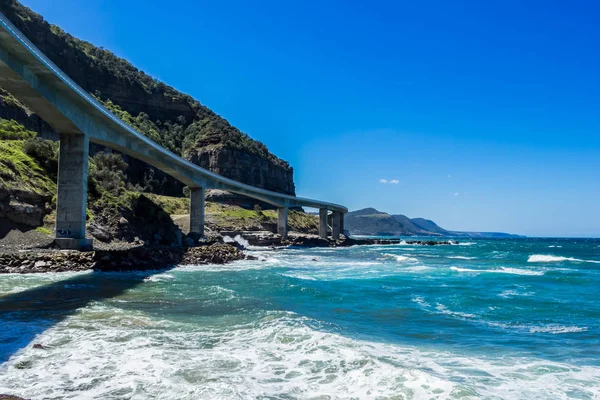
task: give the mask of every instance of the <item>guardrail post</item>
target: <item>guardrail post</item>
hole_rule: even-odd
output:
[[[204,237],[205,204],[205,190],[202,186],[197,188],[190,188],[190,228],[189,232],[192,233],[198,234]]]
[[[341,212],[335,210],[332,214],[332,239],[335,240],[339,240],[340,236],[341,218]]]
[[[87,135],[61,133],[58,167],[58,184],[56,220],[55,224],[56,232],[55,244],[64,249],[91,250],[93,243],[92,239],[86,239],[86,214],[87,202],[88,168],[89,139]]]
[[[281,207],[279,208],[278,209],[278,234],[282,236],[283,239],[287,238],[288,232],[288,208],[286,207]]]
[[[328,230],[327,217],[327,209],[325,208],[320,208],[319,211],[319,236],[323,239],[327,239]]]

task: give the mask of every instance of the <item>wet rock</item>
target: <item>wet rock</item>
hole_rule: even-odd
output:
[[[33,345],[33,348],[36,349],[45,349],[45,347],[41,344],[37,343]]]

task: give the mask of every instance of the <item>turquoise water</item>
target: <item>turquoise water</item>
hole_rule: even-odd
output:
[[[0,276],[0,391],[33,398],[162,399],[432,399],[484,398],[600,399],[600,240],[521,239],[517,240],[475,240],[451,246],[366,246],[337,249],[252,250],[261,260],[237,262],[226,266],[183,266],[167,271],[147,273],[80,273]],[[38,342],[44,349],[32,348]]]

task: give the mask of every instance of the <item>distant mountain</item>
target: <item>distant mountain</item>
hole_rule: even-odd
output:
[[[430,232],[437,233],[441,235],[449,235],[452,233],[444,229],[437,225],[434,221],[422,218],[413,218],[412,221],[419,229]]]
[[[472,232],[450,231],[440,227],[434,221],[422,218],[410,218],[402,214],[392,215],[379,211],[373,208],[366,208],[359,210],[347,213],[344,220],[345,230],[351,235],[395,236],[448,236],[469,237],[492,238],[498,238],[519,237],[519,235],[497,232]]]

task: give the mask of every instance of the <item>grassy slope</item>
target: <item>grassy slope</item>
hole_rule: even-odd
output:
[[[22,191],[31,192],[45,196],[52,196],[56,191],[56,184],[47,175],[34,159],[27,155],[23,150],[24,140],[0,140],[0,189],[11,191],[17,190]]]

